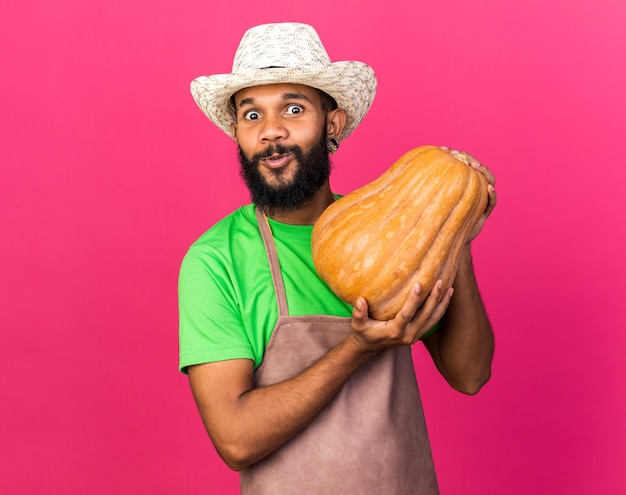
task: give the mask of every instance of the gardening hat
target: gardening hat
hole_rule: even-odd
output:
[[[375,95],[377,83],[373,69],[364,63],[356,61],[341,61],[332,63],[316,31],[309,25],[298,23],[276,23],[256,26],[246,31],[235,54],[232,73],[197,77],[191,84],[191,92],[197,104],[207,117],[230,137],[233,114],[230,103],[231,96],[241,89],[254,86],[284,83],[301,84],[316,88],[329,94],[346,113],[346,123],[340,138],[345,138],[359,125],[370,107]]]

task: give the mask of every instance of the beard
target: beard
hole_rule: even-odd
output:
[[[239,158],[241,166],[240,174],[250,192],[252,201],[259,208],[268,215],[291,212],[312,199],[317,191],[326,183],[330,175],[331,167],[328,151],[326,147],[326,134],[323,133],[322,138],[305,154],[299,146],[288,146],[274,145],[248,159],[239,147]],[[259,170],[259,161],[275,154],[292,153],[298,164],[291,181],[284,178],[284,169],[270,170],[276,180],[274,184],[268,183]]]

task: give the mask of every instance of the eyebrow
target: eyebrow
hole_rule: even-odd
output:
[[[313,104],[313,101],[307,96],[301,93],[284,93],[280,96],[282,100],[303,100]],[[251,97],[249,98],[245,98],[241,100],[239,104],[239,108],[244,107],[242,106],[254,104],[255,100]]]

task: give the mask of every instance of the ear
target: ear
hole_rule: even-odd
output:
[[[342,132],[346,122],[346,115],[343,109],[339,108],[327,112],[327,116],[326,124],[327,130],[327,135],[330,137],[334,137],[338,139]]]
[[[236,137],[237,126],[236,122],[232,122],[230,125],[231,135],[232,138],[235,143],[238,144],[237,135]]]

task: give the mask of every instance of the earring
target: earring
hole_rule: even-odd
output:
[[[327,148],[330,154],[335,154],[337,151],[339,147],[339,142],[336,138],[332,137],[327,139]]]

